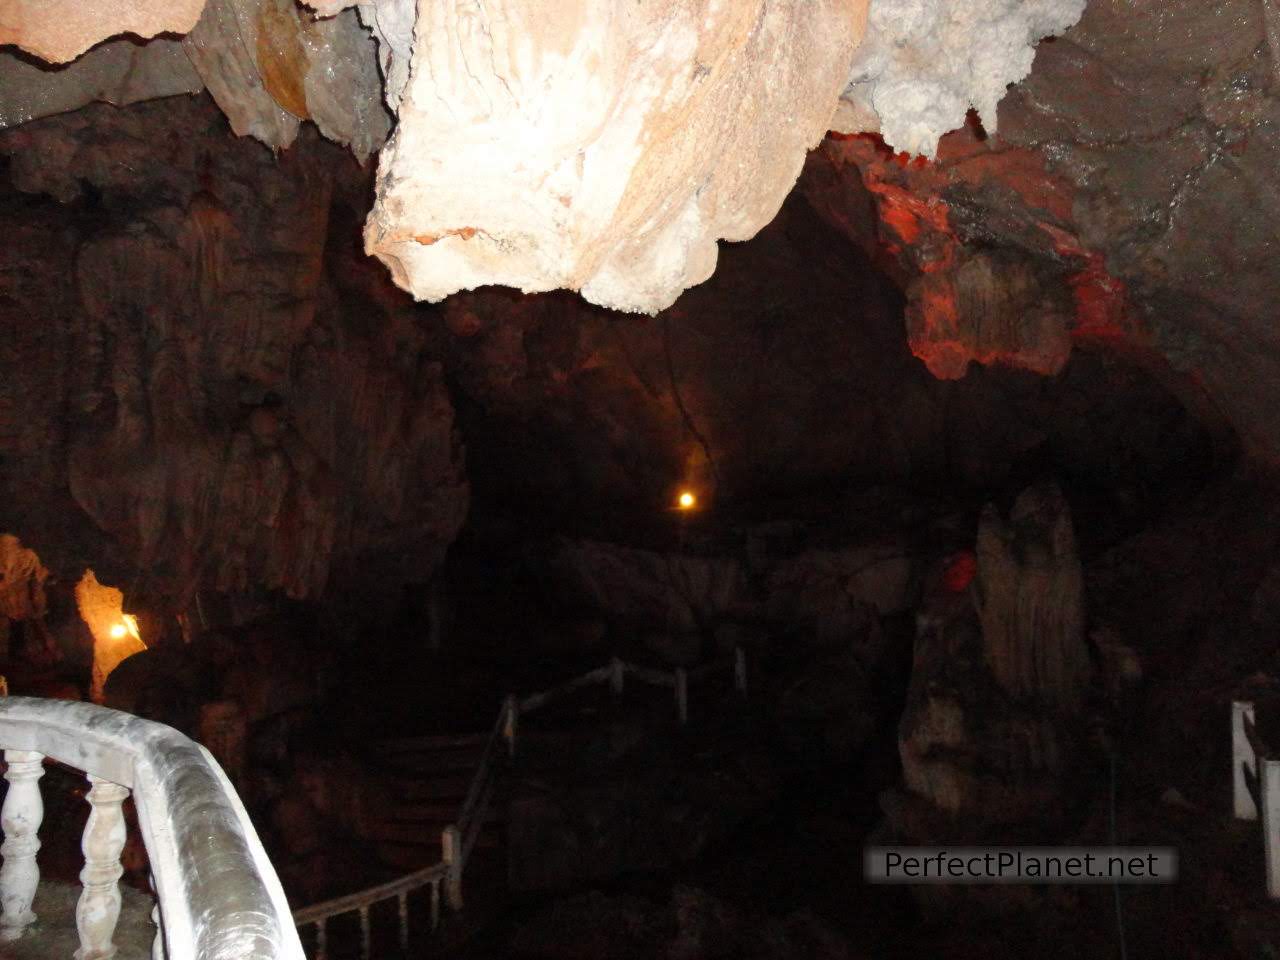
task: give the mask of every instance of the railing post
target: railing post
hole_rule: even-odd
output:
[[[36,855],[41,846],[38,835],[44,812],[38,781],[43,774],[43,755],[32,751],[6,750],[4,754],[8,767],[4,776],[9,784],[0,814],[5,839],[0,848],[3,864],[0,868],[0,941],[9,942],[19,939],[26,927],[37,918],[30,908],[40,879]]]
[[[316,922],[316,952],[315,956],[316,960],[328,960],[328,950],[327,919],[322,919]]]
[[[747,695],[748,688],[747,683],[747,669],[745,653],[741,647],[736,647],[734,654],[734,681],[737,692],[744,697]]]
[[[1280,760],[1259,759],[1259,781],[1263,810],[1263,829],[1265,848],[1266,875],[1268,895],[1272,899],[1280,899]]]
[[[407,955],[409,948],[409,919],[408,892],[401,892],[398,897],[399,942],[401,953]]]
[[[442,830],[442,859],[447,869],[445,884],[446,899],[451,909],[455,911],[461,910],[463,905],[462,892],[462,839],[458,826],[451,824]]]
[[[370,960],[371,952],[371,929],[370,908],[368,904],[360,907],[358,911],[361,935],[361,948],[360,952],[361,960]]]
[[[675,695],[678,718],[681,725],[686,725],[688,718],[688,691],[687,674],[684,668],[675,668]]]
[[[516,750],[516,739],[518,730],[519,712],[519,702],[515,695],[508,695],[505,699],[503,709],[504,713],[503,736],[507,743],[508,756],[514,760]]]
[[[76,960],[108,960],[117,952],[112,940],[121,907],[121,896],[117,883],[123,871],[119,858],[126,841],[127,829],[121,807],[130,790],[120,785],[89,775],[90,789],[86,798],[91,808],[82,841],[85,864],[80,874],[83,889],[76,909],[76,923],[81,945],[75,954]]]
[[[624,693],[625,671],[625,666],[621,658],[615,656],[611,662],[610,685],[611,691],[614,696],[620,696]]]
[[[1233,793],[1234,816],[1238,819],[1253,820],[1258,819],[1258,810],[1247,784],[1245,772],[1246,767],[1258,779],[1261,790],[1261,780],[1256,757],[1246,731],[1246,722],[1254,724],[1254,707],[1252,703],[1236,701],[1232,705],[1231,730],[1232,737]]]

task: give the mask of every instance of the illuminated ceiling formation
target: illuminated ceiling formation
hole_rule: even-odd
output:
[[[65,67],[53,72],[8,54],[0,60],[0,127],[101,100],[119,103],[208,89],[238,133],[286,148],[306,119],[363,158],[379,150],[377,197],[364,232],[367,251],[387,264],[397,284],[425,301],[492,283],[532,292],[566,287],[599,304],[633,312],[657,312],[714,271],[719,239],[746,240],[772,219],[798,176],[804,157],[828,130],[879,130],[894,147],[928,155],[973,105],[994,125],[994,106],[1008,83],[1027,75],[1038,38],[1064,30],[1079,18],[1084,0],[871,0],[808,0],[513,0],[383,0],[355,5],[343,0],[311,0],[312,10],[288,0],[215,0],[132,3],[21,4],[0,16],[0,40]],[[159,38],[143,45],[119,34]]]

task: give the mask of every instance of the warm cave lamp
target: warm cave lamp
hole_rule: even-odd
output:
[[[112,639],[119,640],[131,635],[134,639],[140,639],[140,636],[136,619],[133,615],[123,614],[121,621],[114,624],[109,628],[109,634]]]
[[[677,500],[677,506],[679,510],[687,512],[693,510],[697,503],[697,496],[691,491],[685,490],[679,493]]]

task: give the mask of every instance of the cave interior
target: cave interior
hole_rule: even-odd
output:
[[[1280,935],[1259,823],[1233,817],[1232,702],[1253,703],[1260,737],[1280,740],[1280,328],[1265,321],[1280,300],[1280,12],[1245,0],[912,0],[639,0],[630,14],[608,2],[189,0],[0,13],[0,665],[9,695],[95,702],[169,725],[208,746],[241,796],[294,908],[377,885],[436,862],[491,728],[512,739],[466,870],[466,907],[397,947],[393,914],[374,913],[376,956],[698,958],[1275,957]],[[877,846],[1174,848],[1176,883],[886,885],[864,876],[864,851]],[[85,788],[71,773],[48,770],[42,875],[74,884]],[[147,891],[147,851],[131,839],[122,857],[125,887]],[[358,928],[334,923],[331,956],[357,949]]]

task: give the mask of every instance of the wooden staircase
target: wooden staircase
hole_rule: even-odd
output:
[[[371,759],[383,775],[384,793],[379,799],[369,829],[379,860],[399,870],[412,870],[441,860],[441,831],[455,822],[482,756],[488,733],[457,735],[423,735],[384,740],[371,744]],[[476,842],[477,848],[493,851],[503,847],[506,812],[505,797],[499,796],[491,803]]]

